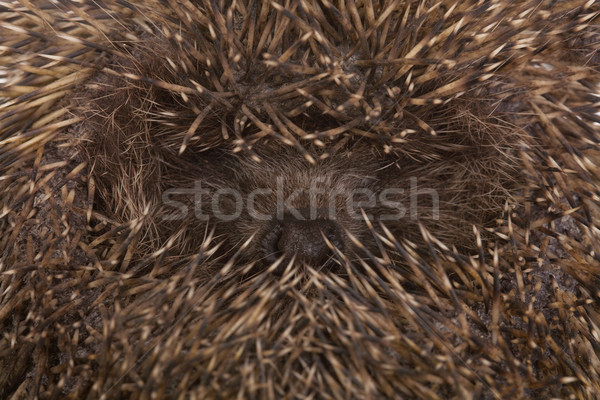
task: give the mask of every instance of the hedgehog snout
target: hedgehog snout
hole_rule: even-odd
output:
[[[261,243],[263,251],[268,262],[273,262],[283,255],[288,259],[296,256],[297,260],[315,267],[320,267],[325,264],[334,256],[333,250],[328,245],[325,238],[335,247],[339,249],[343,249],[343,243],[341,229],[335,221],[323,218],[313,219],[298,219],[292,216],[288,216],[271,224]]]

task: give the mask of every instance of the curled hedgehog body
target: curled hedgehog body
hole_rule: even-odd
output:
[[[600,398],[600,247],[598,226],[600,185],[599,71],[600,5],[593,1],[337,1],[314,1],[72,2],[0,3],[0,184],[2,190],[0,284],[0,398],[22,398]]]

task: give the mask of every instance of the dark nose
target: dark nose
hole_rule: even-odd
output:
[[[328,219],[298,220],[294,218],[285,218],[281,221],[278,221],[272,225],[263,240],[262,246],[268,261],[273,262],[282,255],[289,257],[296,255],[297,259],[301,260],[315,266],[322,266],[333,254],[332,250],[328,247],[323,237],[323,235],[337,248],[342,249],[342,235],[341,230],[337,223]]]

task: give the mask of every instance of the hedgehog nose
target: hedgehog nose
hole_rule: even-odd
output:
[[[333,221],[328,219],[298,220],[294,218],[286,218],[271,229],[266,236],[263,244],[265,252],[269,255],[267,258],[271,262],[283,255],[290,258],[295,255],[299,259],[313,266],[320,266],[326,263],[329,258],[333,256],[333,252],[328,246],[323,236],[324,236],[336,247],[342,249],[342,242],[341,231],[338,225]]]

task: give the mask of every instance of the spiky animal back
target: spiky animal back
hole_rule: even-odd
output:
[[[386,2],[264,2],[130,3],[110,1],[100,4],[67,2],[0,5],[0,71],[7,79],[0,85],[0,186],[2,191],[0,314],[0,397],[169,397],[184,393],[201,398],[272,398],[313,396],[323,398],[423,397],[427,398],[566,397],[596,398],[600,392],[598,216],[599,177],[598,79],[598,2],[496,1]],[[222,146],[251,155],[273,141],[290,146],[312,163],[309,146],[328,148],[344,140],[362,138],[381,151],[427,163],[440,156],[422,148],[444,134],[487,146],[502,133],[520,140],[506,155],[520,166],[522,194],[514,191],[491,239],[479,245],[478,256],[458,254],[447,237],[441,243],[424,231],[422,249],[378,229],[378,252],[344,265],[345,275],[309,270],[279,278],[267,273],[253,273],[252,264],[238,262],[246,244],[234,244],[223,257],[215,258],[219,241],[208,233],[197,245],[185,247],[187,226],[173,226],[165,239],[152,215],[164,184],[189,165],[188,154]],[[82,151],[103,131],[115,141]],[[394,250],[406,262],[396,266],[385,255]],[[467,176],[477,165],[468,165]]]

